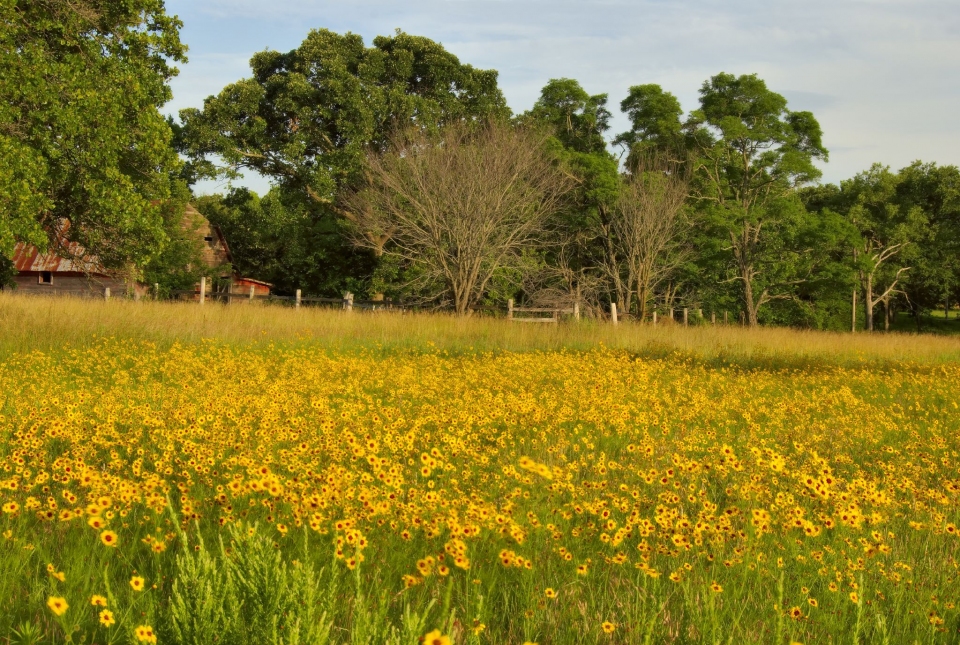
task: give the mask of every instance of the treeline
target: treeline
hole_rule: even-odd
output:
[[[125,263],[158,282],[193,279],[183,267],[191,251],[170,206],[191,197],[188,187],[203,178],[229,178],[249,169],[269,178],[273,188],[261,197],[244,188],[193,199],[198,209],[225,232],[239,272],[274,283],[278,292],[336,296],[346,291],[368,297],[387,296],[466,313],[514,298],[543,306],[579,306],[586,311],[603,312],[611,303],[640,320],[668,307],[738,312],[743,322],[837,329],[887,327],[898,312],[910,311],[918,323],[932,309],[949,308],[960,298],[960,173],[956,167],[917,162],[897,171],[877,165],[838,185],[821,185],[818,165],[829,161],[819,124],[811,112],[791,110],[786,100],[754,75],[719,74],[703,82],[697,107],[687,113],[675,97],[656,85],[635,85],[618,108],[629,118],[630,130],[613,134],[607,95],[589,95],[575,79],[552,79],[530,111],[512,115],[497,84],[497,72],[472,68],[429,39],[398,32],[366,44],[359,36],[315,29],[293,52],[260,52],[251,59],[252,74],[165,123],[158,110],[169,97],[170,61],[184,60],[176,20],[164,16],[161,3],[138,0],[142,30],[129,14],[113,18],[107,2],[16,3],[4,23],[6,53],[38,43],[33,65],[18,64],[40,84],[63,78],[54,70],[38,73],[48,58],[80,68],[102,58],[104,66],[132,64],[144,78],[140,95],[106,87],[106,100],[116,100],[112,126],[125,132],[86,159],[63,161],[41,126],[29,137],[24,122],[44,118],[5,74],[2,154],[19,161],[4,165],[0,250],[8,252],[14,240],[54,240],[51,223],[69,220],[71,234],[116,264]],[[76,60],[47,44],[65,31],[92,48]],[[116,183],[93,191],[98,200],[71,197],[93,185],[81,172]],[[33,27],[30,10],[52,15],[49,32]],[[89,69],[79,82],[101,90],[108,82]],[[77,108],[71,131],[83,132],[91,114]],[[94,136],[71,143],[76,151],[102,143]],[[100,20],[98,31],[82,30],[81,20]],[[145,40],[132,48],[130,29]],[[103,127],[102,111],[90,133]],[[51,108],[51,124],[63,117]]]

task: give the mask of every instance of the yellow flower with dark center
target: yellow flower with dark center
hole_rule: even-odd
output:
[[[109,627],[116,623],[113,612],[107,609],[103,609],[99,614],[99,620],[100,624]]]
[[[423,645],[451,645],[452,642],[449,636],[444,635],[438,630],[433,630],[425,635],[422,640]]]
[[[711,585],[711,589],[716,593],[720,593],[723,591],[723,587],[721,585],[714,581]]]
[[[616,625],[608,621],[604,621],[601,625],[601,627],[604,633],[611,634],[616,631]]]
[[[134,591],[143,591],[145,582],[143,577],[138,576],[134,576],[130,579],[129,583],[131,587]]]
[[[52,596],[48,597],[47,606],[56,616],[62,616],[67,610],[69,606],[65,598]]]
[[[154,644],[157,642],[157,638],[151,626],[139,626],[135,628],[135,636],[138,641],[148,643]]]
[[[87,521],[88,525],[95,530],[99,530],[105,527],[107,523],[101,516],[98,515],[90,517]]]
[[[95,594],[91,598],[90,602],[92,606],[99,607],[107,607],[107,599],[103,596]]]
[[[544,592],[546,597],[551,599],[556,598],[557,594],[555,590],[552,588],[547,587]]]
[[[104,530],[100,535],[100,539],[103,544],[109,547],[116,547],[118,540],[117,535],[114,531],[110,530]]]

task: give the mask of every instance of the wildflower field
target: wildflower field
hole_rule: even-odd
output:
[[[486,643],[960,643],[960,362],[944,361],[833,362],[828,358],[771,364],[606,347],[520,351],[369,345],[336,348],[308,337],[242,342],[130,339],[118,336],[3,354],[0,366],[0,643],[156,643],[413,644]]]

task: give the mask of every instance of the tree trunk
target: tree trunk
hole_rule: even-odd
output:
[[[857,308],[857,290],[855,287],[852,293],[852,309],[851,330],[852,334],[856,332]]]
[[[646,320],[647,310],[648,290],[645,284],[638,283],[637,296],[638,316],[638,320],[643,323]]]
[[[745,316],[750,327],[754,327],[758,326],[758,321],[757,310],[755,306],[755,300],[751,280],[744,276],[744,294]]]
[[[869,331],[873,331],[873,312],[875,304],[873,298],[873,294],[872,273],[868,273],[866,277],[865,294],[865,299],[866,329]]]
[[[884,299],[884,325],[885,331],[889,331],[891,322],[891,311],[890,300],[889,296]]]

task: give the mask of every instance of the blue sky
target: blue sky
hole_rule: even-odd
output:
[[[629,0],[360,0],[167,0],[168,12],[178,14],[185,23],[181,38],[190,46],[189,60],[173,83],[174,99],[164,110],[174,114],[183,107],[200,107],[205,97],[249,74],[248,60],[254,52],[266,49],[287,51],[298,46],[311,28],[360,33],[369,44],[375,35],[392,33],[396,28],[437,40],[467,64],[499,70],[501,88],[514,112],[528,110],[549,78],[576,78],[590,93],[608,93],[615,118],[610,137],[628,127],[618,107],[631,85],[656,82],[679,97],[686,111],[697,107],[697,91],[705,79],[719,72],[757,73],[774,89],[787,97],[791,109],[812,111],[823,127],[831,161],[823,166],[825,181],[836,182],[880,162],[898,169],[916,159],[960,165],[960,0],[695,0],[691,1]],[[262,192],[268,187],[264,179],[250,176],[244,184]],[[218,185],[204,184],[200,192],[217,191]]]

